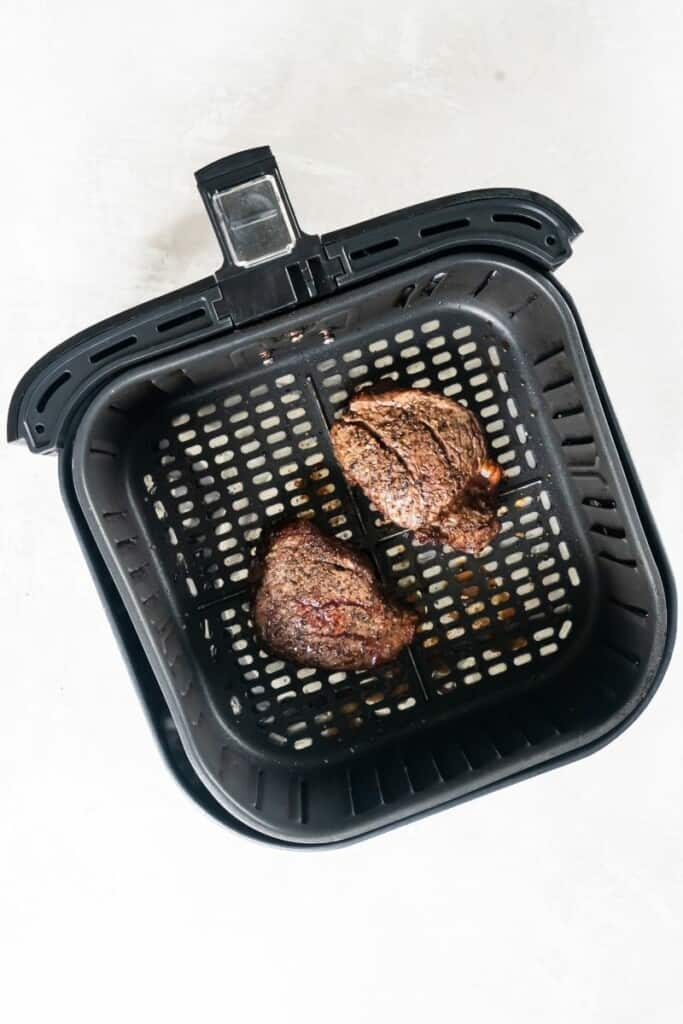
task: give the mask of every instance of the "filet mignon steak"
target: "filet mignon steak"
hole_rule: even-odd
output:
[[[499,465],[488,458],[484,436],[475,415],[459,403],[439,394],[422,390],[385,387],[365,389],[356,394],[331,430],[335,454],[348,481],[359,486],[384,518],[403,528],[414,531],[419,540],[432,540],[464,551],[477,553],[489,544],[499,530],[495,507],[495,491],[502,475]]]
[[[297,520],[274,530],[256,567],[253,612],[254,624],[263,643],[270,651],[299,665],[333,669],[367,669],[392,661],[413,638],[418,619],[414,611],[398,604],[383,594],[369,559],[335,538],[327,536],[308,521]]]

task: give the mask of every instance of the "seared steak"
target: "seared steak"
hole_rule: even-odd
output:
[[[394,660],[405,645],[412,640],[418,620],[417,614],[383,595],[371,565],[365,557],[341,542],[322,533],[308,521],[297,520],[281,527],[272,534],[264,555],[257,566],[257,582],[253,606],[253,618],[259,636],[270,651],[300,665],[332,669],[367,669]]]
[[[474,414],[458,403],[441,395],[416,389],[385,388],[363,390],[356,394],[331,430],[334,451],[348,481],[360,487],[385,519],[414,532],[419,539],[437,541],[468,552],[479,552],[494,538],[499,528],[495,507],[495,491],[502,475],[499,465],[488,458],[483,433]]]

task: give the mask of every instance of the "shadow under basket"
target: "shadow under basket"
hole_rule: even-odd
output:
[[[517,255],[473,246],[382,272],[258,321],[224,330],[211,313],[210,329],[188,346],[182,323],[184,343],[115,368],[64,430],[62,480],[70,507],[138,676],[146,671],[162,696],[155,724],[184,766],[186,788],[204,791],[217,816],[250,834],[296,844],[325,844],[351,839],[587,753],[617,734],[646,703],[662,673],[672,641],[673,594],[665,562],[575,313],[551,275]],[[332,455],[328,429],[355,391],[381,380],[443,393],[475,411],[504,474],[500,495],[500,532],[493,544],[476,557],[424,542],[382,520],[360,491],[348,488]],[[250,609],[249,570],[262,532],[295,516],[310,517],[324,530],[367,551],[387,587],[420,610],[421,622],[414,642],[395,664],[370,672],[331,672],[299,667],[268,654],[255,637]],[[380,255],[369,243],[348,253],[348,264]]]

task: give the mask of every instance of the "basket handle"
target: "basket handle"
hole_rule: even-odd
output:
[[[249,268],[281,256],[289,255],[301,238],[301,232],[275,159],[269,147],[259,147],[228,156],[210,164],[195,173],[196,182],[223,253],[227,269],[236,267]]]
[[[198,187],[224,257],[224,263],[214,276],[223,290],[224,300],[215,304],[217,315],[238,324],[280,312],[329,293],[335,289],[334,272],[341,272],[341,265],[325,256],[319,236],[307,234],[301,231],[276,161],[269,147],[260,147],[229,156],[204,167],[195,174]]]

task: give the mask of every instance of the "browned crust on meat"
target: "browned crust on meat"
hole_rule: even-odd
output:
[[[400,652],[413,638],[418,619],[418,614],[383,595],[370,562],[365,556],[334,538],[324,534],[308,521],[297,520],[274,531],[257,566],[253,607],[254,624],[261,640],[272,653],[303,666],[345,670],[369,669],[395,660]]]
[[[362,489],[384,518],[416,534],[462,550],[478,553],[492,541],[499,529],[495,508],[495,491],[502,475],[499,466],[488,457],[484,436],[476,416],[459,403],[435,392],[386,386],[364,389],[354,396],[331,430],[334,451],[348,481]]]

